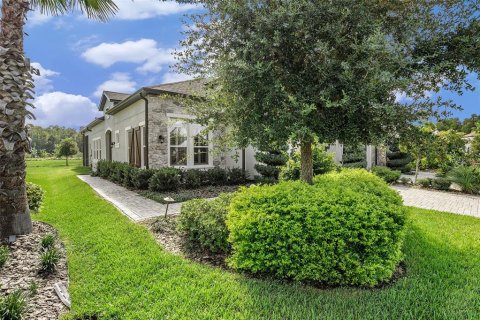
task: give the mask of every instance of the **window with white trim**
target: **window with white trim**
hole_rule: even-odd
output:
[[[204,127],[197,124],[188,123],[180,119],[170,119],[173,123],[169,128],[169,136],[168,140],[169,146],[169,162],[171,166],[193,167],[208,166],[212,165],[212,160],[210,155],[211,145],[208,133],[204,132]]]

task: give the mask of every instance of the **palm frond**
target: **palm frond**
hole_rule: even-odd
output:
[[[32,0],[30,1],[32,9],[39,9],[42,14],[48,14],[57,15],[64,14],[70,11],[79,10],[90,18],[102,21],[106,21],[118,11],[118,7],[113,0]]]

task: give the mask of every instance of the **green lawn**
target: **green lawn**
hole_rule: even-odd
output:
[[[28,163],[28,179],[43,186],[47,192],[46,201],[41,213],[33,217],[51,224],[57,228],[67,248],[72,302],[72,314],[102,314],[101,319],[348,319],[480,319],[480,219],[417,209],[409,209],[409,229],[405,247],[407,276],[391,287],[371,290],[347,288],[324,290],[277,282],[248,279],[242,276],[184,260],[161,249],[146,229],[131,222],[108,203],[99,198],[88,186],[74,176],[84,171],[77,162],[66,168],[63,161],[36,161]]]

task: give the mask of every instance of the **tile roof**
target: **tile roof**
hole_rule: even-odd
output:
[[[205,88],[209,81],[206,79],[195,79],[193,80],[189,80],[171,83],[162,84],[148,87],[145,88],[156,90],[159,90],[172,93],[188,95],[202,95]]]

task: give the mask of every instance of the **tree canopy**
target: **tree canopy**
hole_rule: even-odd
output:
[[[75,155],[79,152],[79,150],[75,141],[71,138],[66,138],[61,141],[56,147],[56,152],[58,157],[65,157],[66,161],[66,165],[68,166],[68,158]]]
[[[446,114],[447,107],[456,107],[451,101],[433,100],[424,92],[446,89],[460,92],[473,89],[467,80],[468,71],[479,70],[479,42],[478,1],[406,1],[350,0],[328,1],[321,0],[273,1],[265,0],[231,1],[183,1],[201,3],[208,11],[192,16],[193,26],[186,34],[183,44],[184,50],[178,53],[178,69],[189,74],[212,79],[212,89],[203,103],[192,104],[192,108],[198,119],[216,129],[228,126],[231,139],[241,146],[249,144],[262,148],[289,142],[302,146],[302,177],[307,181],[311,179],[311,144],[315,139],[328,143],[338,140],[347,143],[381,143],[388,136],[397,133],[419,119]],[[397,98],[401,95],[409,97],[409,103],[403,103]]]

